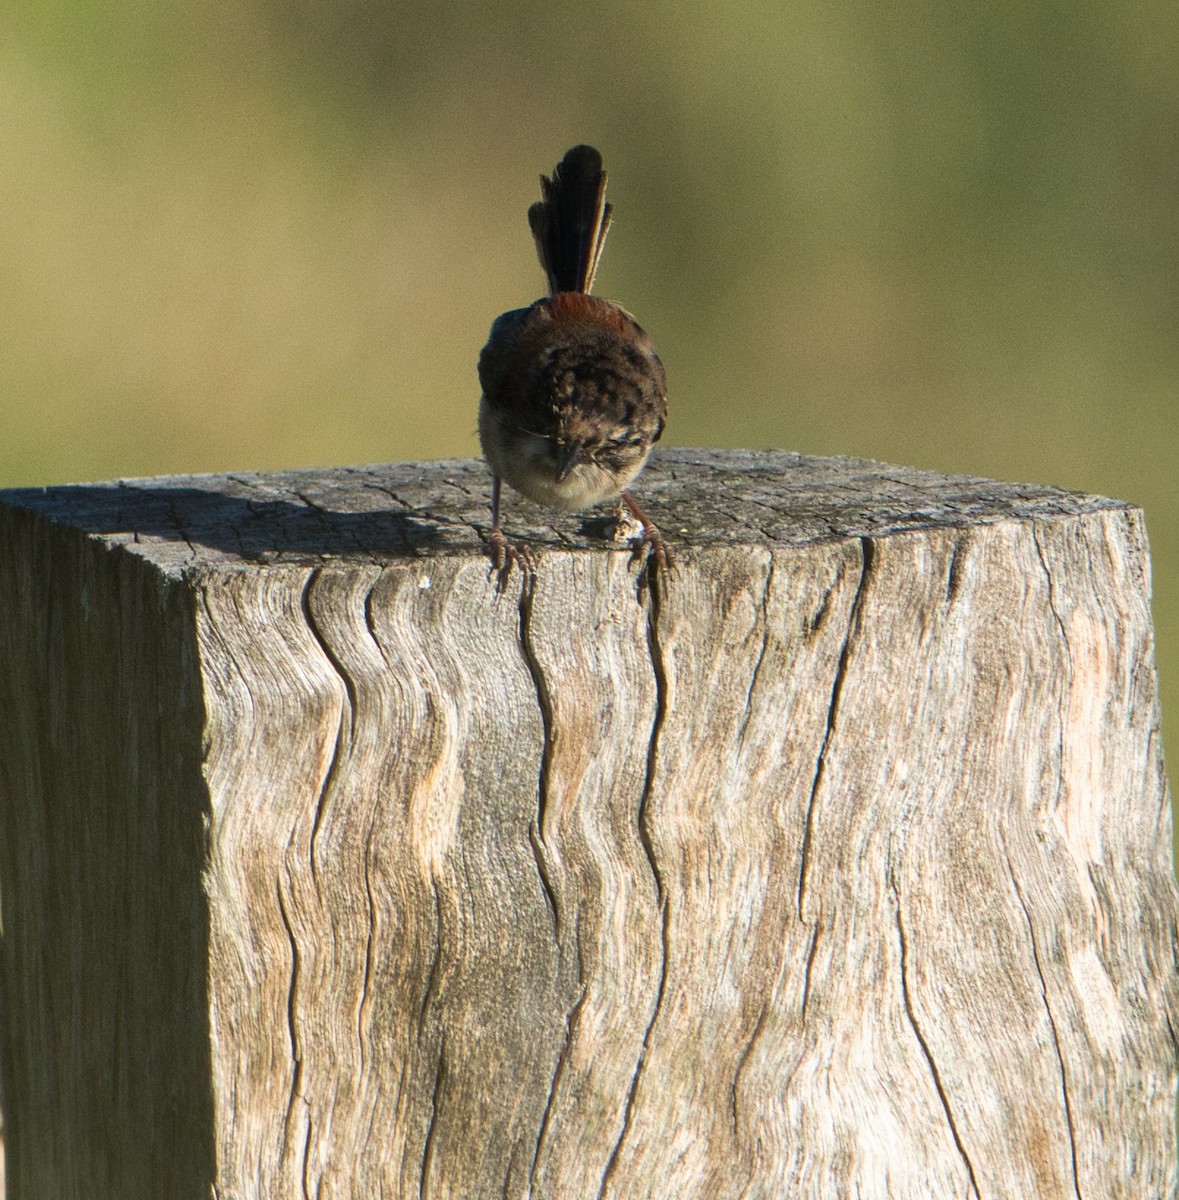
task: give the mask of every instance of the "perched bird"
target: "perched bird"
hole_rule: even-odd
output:
[[[605,199],[606,177],[599,152],[586,144],[569,149],[550,177],[540,176],[542,199],[529,207],[528,218],[551,294],[526,308],[510,311],[497,318],[479,358],[478,372],[483,394],[479,414],[480,441],[493,477],[490,551],[497,570],[517,561],[528,567],[531,555],[510,545],[500,526],[501,482],[540,504],[576,511],[616,497],[642,526],[636,550],[650,552],[661,569],[670,566],[670,555],[659,532],[626,489],[640,471],[663,430],[667,413],[665,370],[646,332],[619,305],[589,294],[611,221],[612,207]]]

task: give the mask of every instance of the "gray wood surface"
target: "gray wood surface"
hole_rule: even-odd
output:
[[[1104,498],[842,459],[731,451],[665,451],[637,491],[678,556],[670,587],[646,587],[629,555],[603,542],[604,515],[556,518],[513,498],[505,530],[540,551],[536,584],[497,587],[481,550],[490,493],[485,468],[470,461],[150,480],[0,493],[0,884],[4,914],[2,1060],[13,1197],[235,1197],[1135,1197],[1175,1194],[1176,904],[1149,609],[1149,560],[1140,510]]]

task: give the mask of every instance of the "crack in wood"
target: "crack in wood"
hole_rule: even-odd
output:
[[[666,988],[670,943],[670,907],[648,823],[648,808],[657,768],[659,741],[668,709],[668,681],[658,627],[662,606],[661,583],[657,573],[651,579],[648,591],[649,601],[647,631],[649,652],[656,684],[656,705],[648,746],[647,769],[637,815],[638,830],[656,887],[657,900],[661,914],[661,952],[660,975],[654,1006],[645,1031],[628,1092],[621,1129],[606,1164],[598,1193],[598,1200],[604,1197],[631,1128],[638,1087],[643,1073],[653,1031],[661,1011]]]
[[[311,602],[311,593],[321,575],[321,568],[315,568],[308,575],[300,597],[300,605],[307,627],[343,685],[344,699],[332,754],[316,798],[311,831],[309,837],[309,858],[312,877],[318,893],[321,887],[317,862],[317,843],[321,828],[328,794],[334,788],[337,774],[342,758],[346,758],[353,739],[357,706],[357,693],[355,683],[343,663],[332,649],[316,620]],[[345,720],[347,720],[347,735],[345,735]]]
[[[383,484],[375,482],[369,482],[362,485],[369,490],[381,493],[394,501],[408,514],[412,513],[438,525],[471,530],[477,533],[480,527],[468,520],[448,516],[437,512],[429,506],[417,505],[406,499],[397,491]],[[416,557],[425,557],[427,552],[421,547],[410,544],[407,549]],[[447,480],[448,485],[455,486],[452,481]],[[459,486],[457,490],[466,491]]]
[[[758,656],[754,666],[746,699],[745,711],[735,740],[738,747],[743,747],[745,734],[752,716],[753,700],[770,641],[769,618],[768,614],[769,600],[774,574],[775,560],[772,551],[760,604],[760,611],[762,627],[762,640]]]
[[[816,765],[805,814],[797,893],[797,911],[800,920],[807,922],[805,909],[815,804],[824,775],[828,753],[835,728],[840,701],[849,663],[851,647],[860,622],[865,595],[875,559],[875,549],[871,538],[864,537],[860,539],[861,555],[861,567],[850,611],[848,624],[835,671],[827,713],[825,730],[816,760]]]
[[[446,1058],[446,1035],[444,1030],[441,1037],[431,1097],[430,1116],[423,1145],[422,1159],[419,1174],[418,1194],[422,1200],[427,1200],[428,1193],[435,1152],[435,1140],[439,1113],[441,1106],[441,1094],[445,1081],[447,1071]]]
[[[361,1074],[367,1070],[366,1028],[368,1023],[368,1011],[371,1001],[370,985],[372,978],[373,956],[377,907],[372,884],[371,863],[374,837],[378,828],[374,813],[367,824],[362,863],[362,872],[366,901],[364,968],[362,977],[360,1001],[357,1007],[357,1019],[356,1028]],[[363,604],[365,626],[383,661],[388,662],[383,650],[376,638],[371,619],[370,606],[375,585],[375,580],[366,591]]]
[[[969,533],[964,533],[953,542],[946,578],[946,607],[952,607],[958,596],[962,585],[966,559],[970,546],[971,538]]]
[[[1047,983],[1041,962],[1035,928],[1030,910],[1016,875],[1005,837],[1000,829],[999,838],[1013,889],[1026,920],[1033,962],[1039,981],[1044,1008],[1051,1032],[1060,1074],[1062,1096],[1067,1126],[1074,1191],[1077,1200],[1083,1200],[1078,1171],[1076,1133],[1068,1082],[1068,1077],[1058,1030],[1048,994]]]
[[[646,772],[637,815],[638,832],[656,885],[657,901],[665,907],[665,887],[651,837],[648,819],[648,809],[656,772],[660,736],[667,716],[668,700],[668,680],[658,628],[662,605],[662,583],[657,573],[650,578],[648,589],[648,612],[647,633],[648,647],[656,688],[655,712],[649,737]]]
[[[379,475],[413,510],[368,488],[378,475],[331,472],[28,491],[0,502],[0,537],[16,568],[2,573],[3,737],[5,907],[20,935],[5,938],[5,1030],[14,1117],[66,1097],[61,1122],[9,1126],[29,1168],[32,1134],[52,1136],[75,1172],[98,1132],[123,1139],[104,1161],[130,1196],[138,1179],[204,1180],[219,1193],[441,1195],[747,1195],[825,1189],[843,1194],[973,1196],[961,1146],[989,1195],[1171,1194],[1178,947],[1142,522],[1103,503],[934,480],[906,519],[910,475],[881,488],[879,467],[772,464],[763,481],[754,456],[653,475],[687,551],[655,625],[645,589],[632,590],[621,560],[569,525],[535,543],[574,538],[586,552],[545,554],[533,610],[490,598],[484,550],[456,523],[475,513],[448,474],[478,493],[481,477],[455,466],[392,466]],[[122,1113],[106,1113],[98,1063],[139,1081]],[[919,520],[925,527],[876,547],[869,591],[861,540]],[[353,540],[381,547],[383,571],[352,550]]]
[[[804,618],[804,628],[808,638],[813,638],[824,626],[830,614],[832,597],[836,589],[834,584],[825,588],[819,604],[813,615]]]
[[[295,495],[313,510],[323,525],[325,533],[329,536],[338,536],[340,529],[338,522],[338,514],[333,510],[322,505],[313,497],[297,490]],[[362,528],[350,523],[343,530],[356,550],[367,557],[371,565],[382,565],[385,560],[381,552],[368,544],[362,534]]]
[[[583,1006],[588,995],[588,984],[585,976],[583,955],[579,930],[575,924],[575,937],[577,945],[579,994],[577,999],[565,1015],[563,1040],[550,1084],[529,1173],[529,1198],[534,1194],[535,1179],[541,1152],[549,1130],[556,1097],[566,1068],[568,1057]]]
[[[1055,592],[1055,584],[1041,539],[1040,523],[1032,521],[1033,540],[1046,583],[1049,608],[1058,627],[1068,666],[1068,676],[1061,686],[1057,702],[1058,738],[1058,756],[1056,790],[1053,802],[1053,810],[1058,809],[1064,789],[1066,709],[1068,693],[1072,683],[1074,670],[1071,647],[1066,627],[1058,609]]]
[[[556,736],[552,698],[533,644],[531,627],[535,586],[535,576],[527,576],[521,581],[518,641],[524,661],[533,684],[542,725],[542,743],[537,786],[537,812],[535,820],[529,824],[529,841],[553,925],[555,941],[560,952],[562,936],[559,904],[547,863],[545,834],[554,741]]]
[[[553,750],[557,734],[555,726],[555,709],[548,683],[534,644],[532,626],[535,591],[535,575],[521,581],[519,608],[519,645],[534,688],[542,726],[542,744],[537,786],[537,812],[535,820],[529,823],[529,842],[553,925],[553,934],[559,957],[564,953],[560,905],[547,863],[546,834]],[[550,1126],[553,1108],[564,1072],[577,1020],[586,997],[587,988],[580,939],[575,921],[574,931],[577,949],[579,994],[573,1005],[566,1011],[563,1022],[564,1034],[549,1087],[529,1171],[529,1196],[533,1193],[541,1151]]]
[[[917,1020],[908,985],[908,945],[903,923],[900,890],[894,878],[890,883],[900,947],[900,971],[903,1002],[907,1018],[929,1069],[947,1121],[951,1135],[967,1171],[971,1191],[976,1198],[981,1197],[973,1165],[955,1121],[947,1092],[942,1080],[930,1047]]]
[[[734,1139],[739,1141],[740,1137],[739,1092],[741,1077],[751,1056],[755,1046],[760,1038],[770,1011],[770,1003],[762,1006],[753,1030],[737,1061],[731,1086],[731,1114]]]
[[[1172,1020],[1171,1014],[1168,1008],[1164,1007],[1163,1012],[1164,1019],[1167,1027],[1169,1038],[1177,1056],[1179,1056],[1179,1038]],[[1179,969],[1179,956],[1176,956],[1176,968]]]
[[[430,1004],[436,992],[438,979],[441,969],[443,933],[442,901],[440,891],[432,879],[436,934],[433,943],[433,955],[419,1007],[419,1022],[418,1035],[420,1040],[425,1036],[427,1016]]]
[[[275,880],[275,890],[279,911],[289,944],[291,956],[290,978],[286,1013],[289,1048],[292,1065],[292,1076],[284,1122],[284,1129],[282,1158],[285,1163],[293,1156],[293,1131],[299,1100],[301,1096],[304,1065],[297,1030],[297,1012],[301,957],[297,940],[283,894],[281,880]],[[308,1130],[304,1140],[305,1145],[310,1133],[308,1119]]]
[[[646,1028],[628,1093],[621,1130],[607,1162],[598,1194],[598,1200],[603,1200],[610,1180],[616,1169],[620,1154],[631,1129],[638,1087],[643,1074],[653,1031],[662,1007],[666,985],[669,948],[669,908],[665,898],[661,903],[662,921],[662,956],[660,977],[651,1017]]]
[[[199,555],[193,540],[187,530],[179,509],[174,500],[169,499],[167,506],[168,513],[174,524],[178,534],[188,548],[190,562],[196,561]],[[137,531],[135,541],[139,540]]]
[[[356,1030],[361,1076],[365,1073],[368,1065],[367,1060],[365,1031],[369,1006],[371,1002],[370,985],[372,977],[375,916],[375,902],[372,886],[369,859],[375,822],[370,822],[366,838],[364,858],[362,867],[367,909],[363,971],[359,1003],[357,1007]]]
[[[308,1120],[306,1130],[303,1151],[302,1163],[301,1184],[304,1200],[311,1200],[311,1189],[310,1172],[311,1168],[310,1159],[310,1151],[313,1130],[312,1123]]]

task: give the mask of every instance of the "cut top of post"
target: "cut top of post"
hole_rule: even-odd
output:
[[[172,578],[193,571],[273,564],[369,563],[481,552],[489,525],[490,476],[478,460],[439,460],[291,471],[177,476],[0,491],[0,507],[28,511],[138,555]],[[782,451],[668,449],[657,454],[635,488],[645,508],[676,549],[713,545],[797,545],[851,537],[876,537],[907,530],[984,524],[1005,520],[1044,520],[1133,507],[1117,500],[1045,486],[1002,482],[964,475],[951,475],[853,458],[808,456]],[[605,509],[585,514],[557,514],[514,496],[504,519],[509,534],[539,550],[620,548],[609,542],[610,521]]]

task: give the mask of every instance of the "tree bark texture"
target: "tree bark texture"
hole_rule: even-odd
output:
[[[506,507],[506,531],[537,553],[536,580],[492,578],[483,549],[489,484],[479,463],[447,462],[262,475],[175,478],[0,493],[0,880],[4,917],[2,1058],[13,1198],[547,1197],[876,1198],[1174,1196],[1176,1188],[1176,903],[1149,610],[1149,561],[1141,511],[1101,497],[786,453],[675,451],[654,462],[639,493],[677,555],[673,578],[652,584],[595,519],[557,518],[519,500]]]

